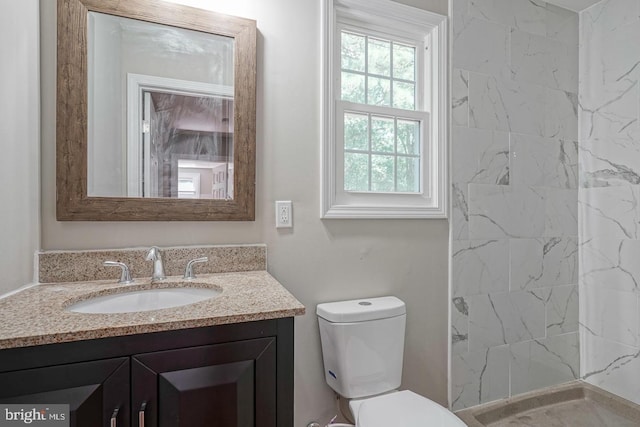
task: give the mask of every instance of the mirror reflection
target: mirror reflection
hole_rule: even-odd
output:
[[[184,95],[168,90],[164,91],[142,89],[139,96],[142,101],[142,110],[141,119],[131,137],[136,147],[127,154],[128,176],[139,178],[128,180],[128,195],[139,197],[173,197],[182,198],[233,199],[233,101],[225,97],[202,94],[198,96]]]
[[[88,196],[211,199],[233,200],[234,178],[233,153],[234,149],[233,38],[118,17],[90,11],[88,15]]]

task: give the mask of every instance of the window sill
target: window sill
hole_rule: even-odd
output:
[[[442,209],[425,206],[364,206],[342,205],[333,205],[322,214],[322,219],[446,219],[448,214]]]

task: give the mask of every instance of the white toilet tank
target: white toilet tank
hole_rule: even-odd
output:
[[[371,396],[394,390],[400,386],[402,372],[406,314],[406,308],[404,302],[392,296],[319,304],[317,308],[326,380],[330,387],[343,397],[351,399]]]

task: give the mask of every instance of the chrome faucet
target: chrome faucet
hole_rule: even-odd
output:
[[[112,261],[104,261],[102,266],[109,267],[117,267],[121,268],[121,276],[118,283],[121,284],[129,284],[133,283],[128,266],[124,263]]]
[[[188,262],[183,277],[183,279],[188,280],[192,280],[196,278],[196,276],[194,272],[193,265],[197,263],[203,263],[208,262],[208,257],[200,257],[202,258],[193,259]]]
[[[161,252],[159,248],[153,245],[149,250],[146,257],[146,261],[153,261],[153,270],[152,281],[165,280],[166,278],[164,270]]]

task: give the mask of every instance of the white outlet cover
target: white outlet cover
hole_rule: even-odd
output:
[[[276,228],[290,228],[293,226],[292,207],[292,201],[276,201],[275,208]]]

